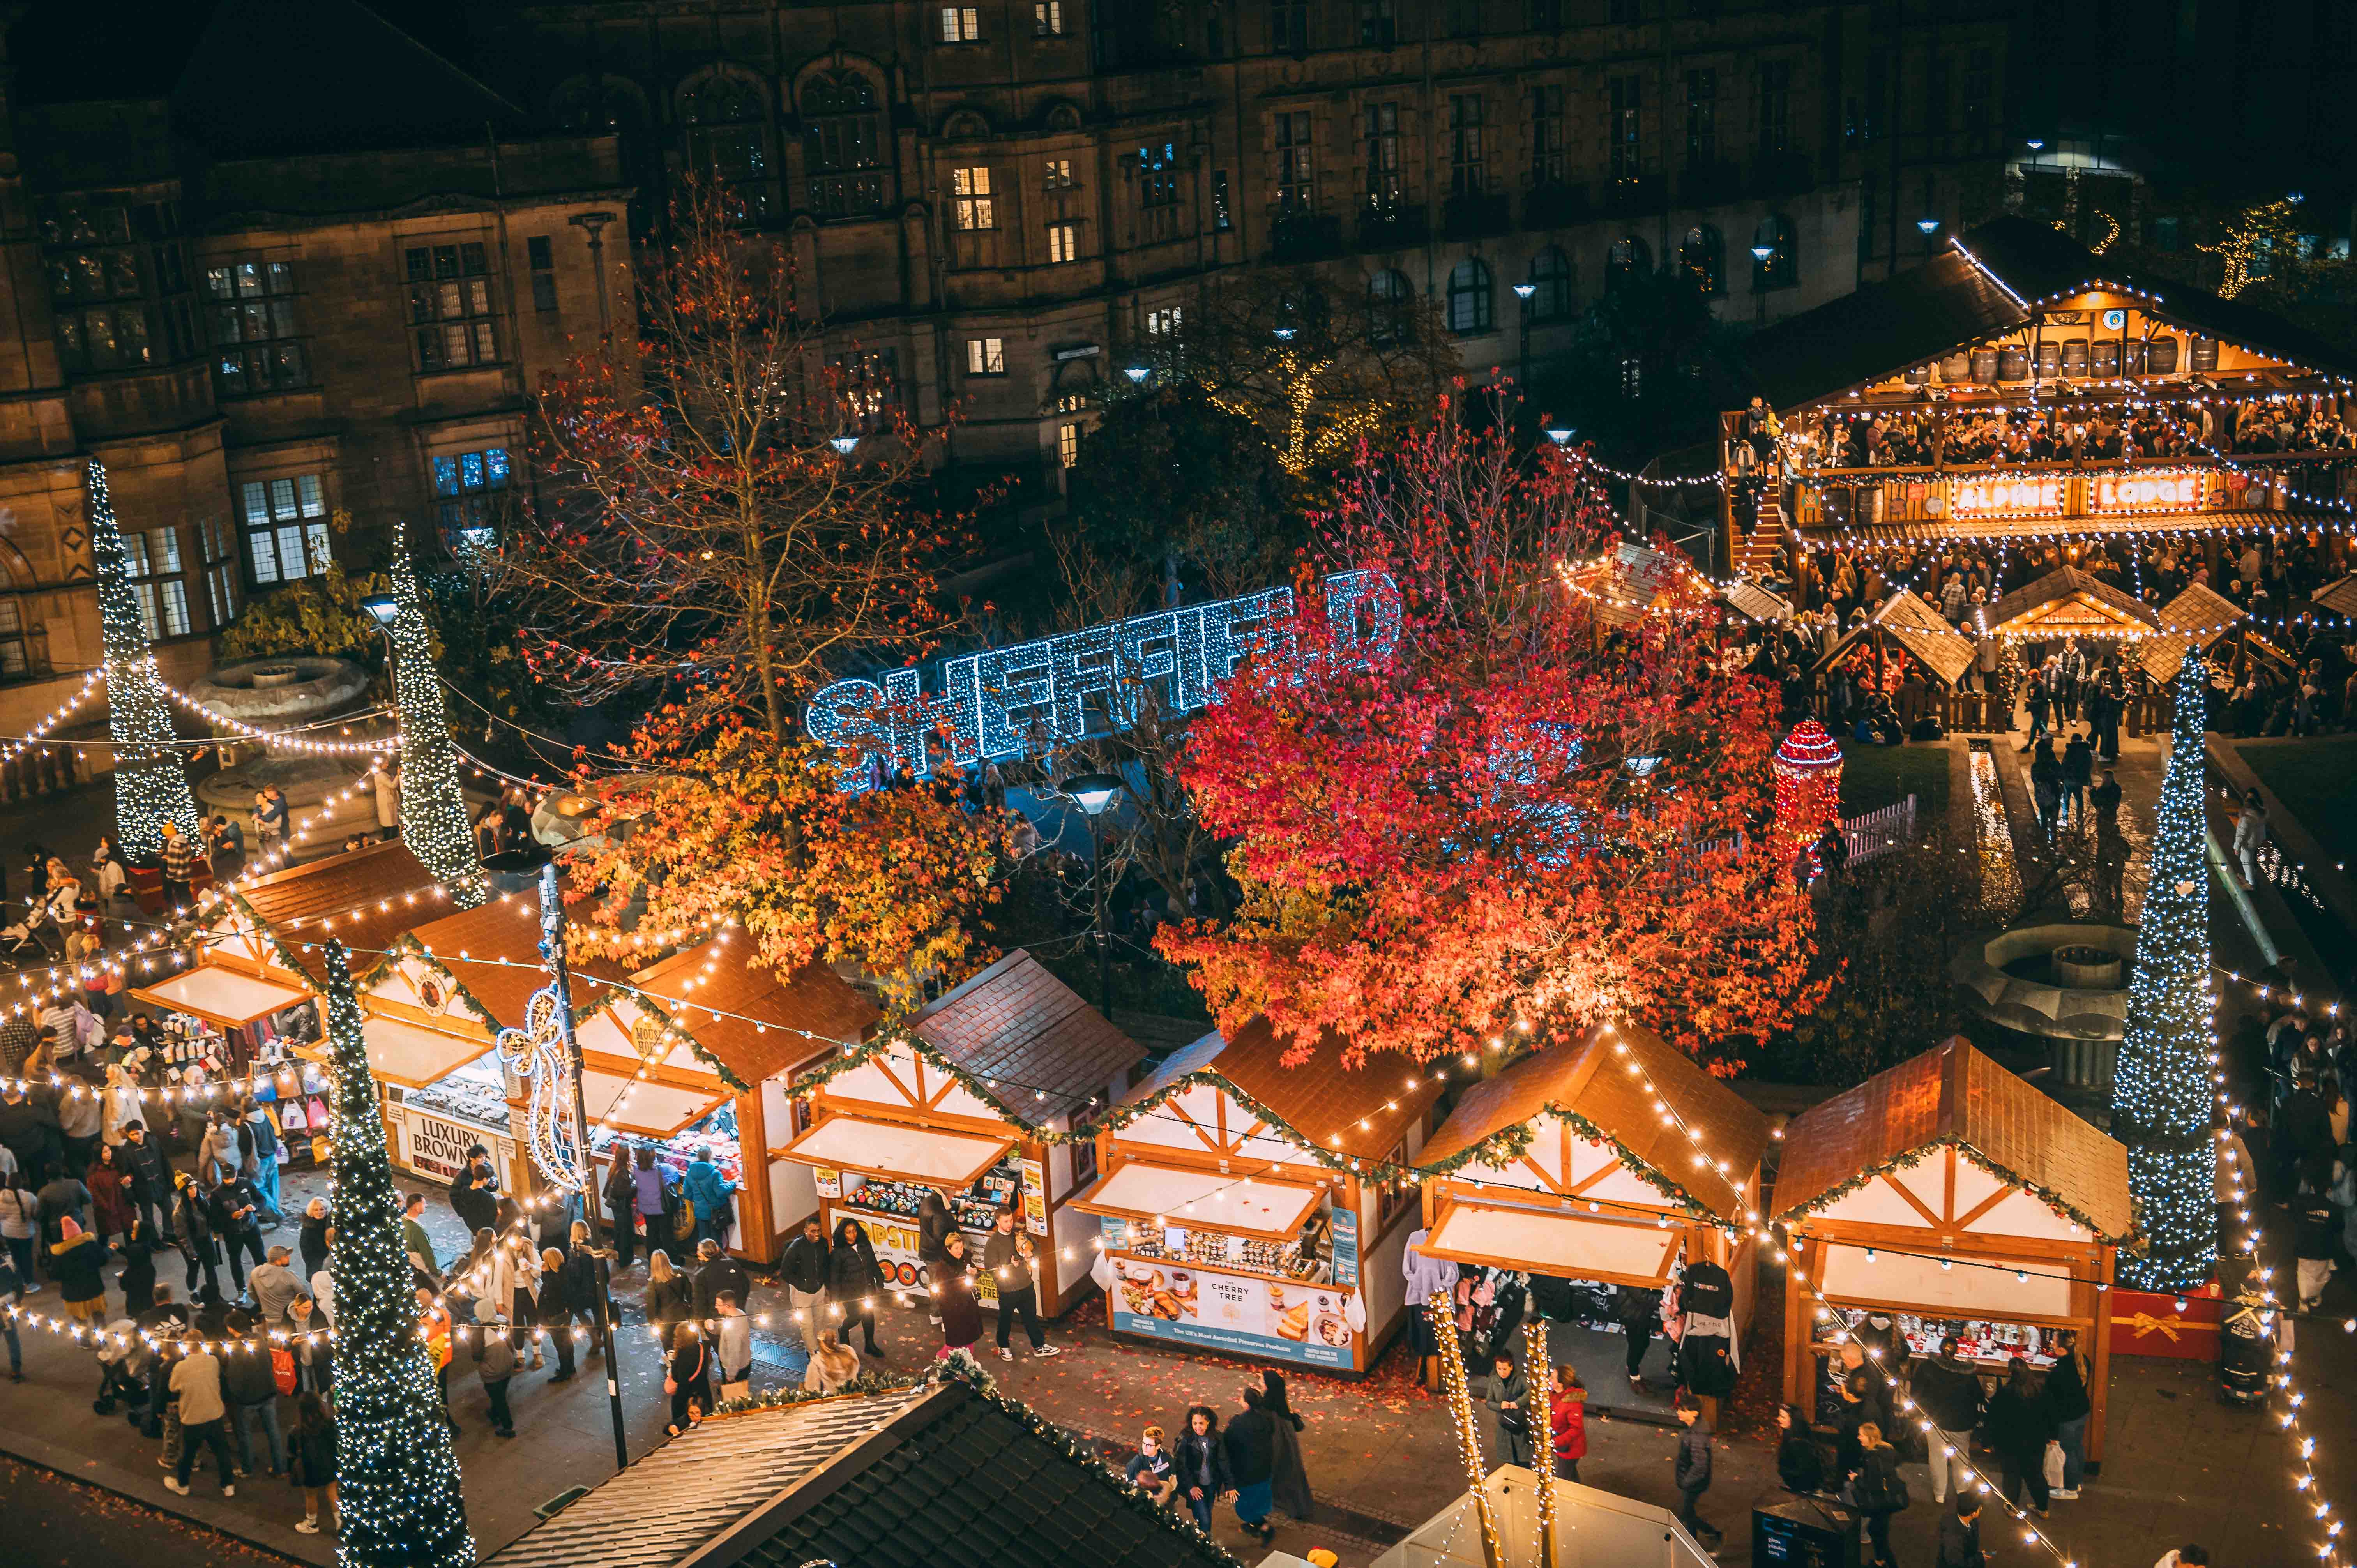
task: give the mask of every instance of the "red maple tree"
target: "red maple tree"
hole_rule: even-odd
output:
[[[1361,452],[1316,549],[1315,569],[1386,571],[1401,588],[1402,632],[1389,655],[1371,660],[1330,628],[1308,580],[1290,639],[1270,639],[1195,723],[1182,774],[1209,824],[1234,842],[1227,863],[1245,892],[1236,918],[1166,929],[1160,950],[1187,964],[1224,1028],[1264,1013],[1307,1054],[1327,1026],[1348,1040],[1350,1057],[1391,1047],[1421,1059],[1501,1047],[1618,1015],[1641,1023],[1729,1070],[1743,1047],[1816,1002],[1810,904],[1770,849],[1773,691],[1764,681],[1722,671],[1706,586],[1678,572],[1644,581],[1649,607],[1632,608],[1623,575],[1590,566],[1620,543],[1594,473],[1577,452],[1526,453],[1501,435],[1471,433],[1446,403],[1433,427],[1396,450]]]

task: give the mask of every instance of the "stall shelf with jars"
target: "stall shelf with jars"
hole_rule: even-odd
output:
[[[1302,1068],[1282,1066],[1288,1041],[1257,1018],[1229,1038],[1214,1031],[1175,1054],[1103,1119],[1096,1156],[1105,1174],[1071,1206],[1099,1217],[1109,1324],[1116,1332],[1357,1373],[1369,1369],[1405,1316],[1400,1262],[1416,1207],[1405,1169],[1421,1148],[1443,1083],[1394,1053],[1378,1053],[1357,1070],[1340,1067],[1341,1036],[1329,1034]]]
[[[897,1290],[923,1293],[931,1283],[918,1252],[917,1206],[928,1189],[941,1194],[977,1244],[1000,1205],[1014,1202],[1041,1260],[1036,1271],[1041,1314],[1052,1317],[1065,1310],[1095,1257],[1096,1223],[1070,1202],[1095,1174],[1094,1144],[1072,1139],[1073,1124],[1119,1096],[1144,1051],[1028,954],[1018,949],[907,1019],[796,1081],[813,1120],[772,1156],[812,1167],[829,1232],[845,1217],[860,1220]]]
[[[2107,1402],[2111,1283],[2116,1250],[2134,1231],[2124,1147],[1957,1036],[1797,1116],[1787,1129],[1772,1225],[1783,1231],[1799,1287],[1786,1292],[1784,1397],[1797,1402],[1824,1380],[1844,1339],[1886,1333],[1873,1319],[1885,1318],[1903,1354],[1936,1351],[1939,1333],[1959,1325],[1970,1341],[1966,1357],[1994,1373],[2018,1357],[2040,1368],[2051,1360],[2058,1331],[2073,1330],[2091,1362],[2086,1455],[2101,1461]]]

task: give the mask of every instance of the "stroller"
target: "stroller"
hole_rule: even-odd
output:
[[[91,1410],[100,1416],[115,1413],[119,1402],[128,1407],[129,1419],[135,1423],[145,1419],[150,1400],[145,1375],[153,1354],[141,1337],[138,1324],[125,1317],[107,1324],[104,1339],[97,1352],[102,1380]]]
[[[21,916],[0,929],[0,959],[26,962],[52,962],[64,953],[64,933],[78,917],[70,892],[62,891],[40,901],[27,900]]]

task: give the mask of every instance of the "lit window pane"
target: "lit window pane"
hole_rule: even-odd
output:
[[[300,505],[300,515],[307,518],[316,518],[325,515],[323,485],[319,475],[306,474],[297,477],[296,480]]]

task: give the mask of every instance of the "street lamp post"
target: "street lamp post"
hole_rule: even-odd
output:
[[[1925,253],[1927,257],[1932,254],[1934,238],[1942,226],[1941,220],[1936,217],[1927,215],[1918,220],[1916,225],[1925,240]]]
[[[1093,926],[1099,950],[1101,1010],[1109,1020],[1113,1011],[1110,983],[1109,952],[1110,941],[1105,923],[1106,883],[1103,843],[1098,822],[1114,797],[1126,788],[1121,777],[1111,773],[1091,773],[1070,779],[1062,786],[1063,793],[1080,806],[1089,820],[1092,849]]]
[[[607,285],[602,259],[602,228],[616,220],[616,213],[605,210],[596,210],[573,215],[568,222],[586,230],[596,285],[601,344],[610,337]]]
[[[1754,244],[1749,250],[1756,262],[1754,279],[1755,305],[1756,308],[1755,328],[1765,326],[1765,302],[1769,279],[1770,265],[1775,254],[1775,246],[1768,244]]]
[[[1519,379],[1524,396],[1529,396],[1529,354],[1535,285],[1528,281],[1512,285],[1512,291],[1521,302]]]

